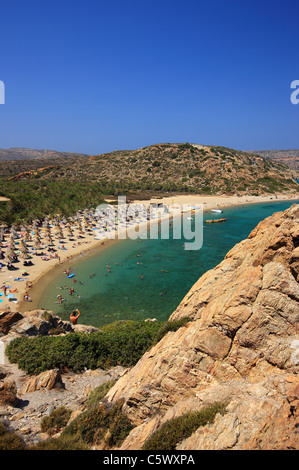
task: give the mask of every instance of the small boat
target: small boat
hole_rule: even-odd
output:
[[[219,209],[214,209],[212,210],[211,211],[211,212],[222,213],[223,213],[223,211]]]
[[[226,218],[220,218],[222,219],[218,219],[206,220],[206,223],[216,223],[223,222],[227,220]]]

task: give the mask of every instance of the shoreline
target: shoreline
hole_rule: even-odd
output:
[[[60,250],[58,251],[60,258],[59,263],[56,258],[44,262],[40,257],[34,256],[34,266],[21,268],[17,271],[8,271],[7,268],[0,270],[0,286],[5,282],[9,284],[12,292],[17,289],[16,296],[18,302],[11,302],[4,296],[0,297],[0,310],[8,309],[12,311],[17,311],[21,313],[39,308],[38,304],[44,292],[57,275],[58,270],[62,271],[67,268],[67,264],[76,261],[82,257],[93,256],[121,241],[123,238],[117,238],[111,239],[109,238],[95,239],[95,233],[84,233],[84,238],[79,238],[79,232],[75,232],[73,241],[65,241],[66,251]],[[236,206],[266,202],[295,201],[299,199],[296,194],[288,194],[278,195],[272,194],[265,196],[210,196],[194,195],[154,198],[145,201],[139,200],[131,203],[143,204],[147,207],[151,204],[166,204],[170,209],[170,213],[166,216],[159,217],[159,221],[167,220],[180,215],[184,204],[192,207],[197,204],[203,204],[203,213],[207,213],[213,209],[223,209]],[[144,228],[149,227],[151,221],[143,221],[129,228],[133,230],[139,225],[139,232]],[[29,275],[22,282],[14,280],[26,269]],[[26,291],[33,300],[30,302],[22,300]],[[33,285],[28,290],[26,287],[26,281],[28,281]],[[180,208],[174,208],[177,204]]]

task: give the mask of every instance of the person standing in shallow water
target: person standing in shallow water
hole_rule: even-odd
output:
[[[77,309],[73,311],[70,316],[70,320],[73,325],[76,325],[79,317],[81,314],[79,310]]]

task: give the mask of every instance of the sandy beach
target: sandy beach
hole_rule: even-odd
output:
[[[51,230],[52,240],[51,251],[48,251],[47,232],[45,228],[40,228],[41,250],[42,255],[32,248],[33,240],[27,242],[32,266],[23,266],[23,258],[14,264],[17,269],[12,271],[7,269],[6,260],[0,260],[6,265],[0,269],[0,310],[9,309],[13,311],[29,311],[36,307],[36,302],[31,293],[38,292],[39,285],[43,284],[43,288],[54,278],[58,270],[62,272],[71,268],[73,260],[83,256],[91,256],[100,250],[104,250],[113,243],[118,243],[118,239],[111,239],[104,233],[96,239],[94,228],[72,225],[72,236],[67,236],[65,232],[63,238],[55,233],[54,226]],[[297,195],[285,194],[284,195],[246,196],[213,196],[191,195],[181,195],[135,202],[148,207],[152,204],[167,204],[171,218],[180,215],[183,208],[188,206],[193,207],[198,204],[202,204],[205,213],[213,209],[223,209],[227,207],[248,204],[296,199]],[[9,248],[10,235],[8,232],[2,245],[4,255]],[[19,238],[15,239],[16,245],[16,252],[18,252],[19,244],[23,234],[19,232]],[[149,221],[139,222],[139,230],[148,226]],[[24,301],[24,296],[27,292],[29,299]]]

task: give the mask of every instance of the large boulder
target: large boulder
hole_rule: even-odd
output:
[[[63,389],[64,387],[60,371],[57,368],[52,370],[46,371],[36,376],[32,376],[27,378],[24,383],[20,391],[21,394],[32,392],[39,390],[45,389],[50,390],[56,388]]]

